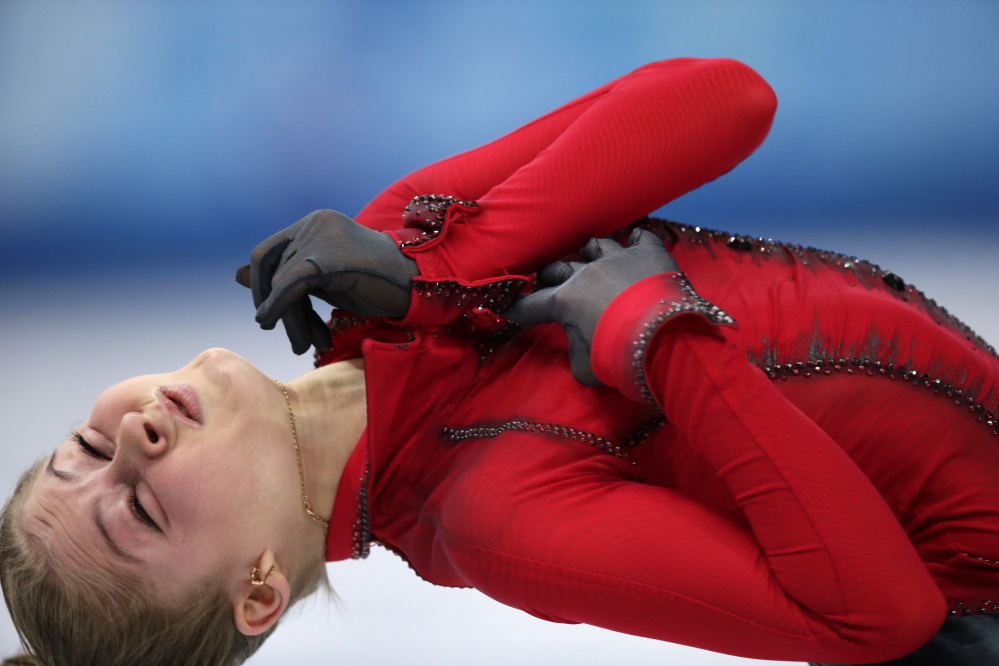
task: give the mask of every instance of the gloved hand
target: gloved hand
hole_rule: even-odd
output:
[[[322,319],[313,310],[308,296],[315,296],[338,308],[360,315],[402,317],[408,312],[411,296],[410,280],[420,274],[415,261],[403,255],[395,241],[389,235],[366,228],[340,213],[328,209],[314,212],[256,246],[251,255],[251,263],[240,268],[236,275],[237,282],[251,288],[256,311],[256,320],[262,328],[269,330],[281,319],[295,354],[302,354],[313,345],[320,350],[330,349],[330,334]]]
[[[560,323],[568,334],[570,362],[573,375],[580,383],[593,386],[601,384],[592,371],[590,352],[597,323],[607,306],[625,289],[647,277],[663,273],[678,272],[678,266],[655,235],[637,228],[631,235],[628,249],[609,239],[591,239],[581,252],[585,262],[554,262],[537,273],[539,290],[518,300],[503,316],[525,325],[552,322]]]

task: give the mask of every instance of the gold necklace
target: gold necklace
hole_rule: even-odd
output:
[[[300,478],[302,503],[306,513],[315,521],[319,523],[325,528],[329,529],[329,522],[313,511],[309,500],[306,491],[303,466],[297,434],[294,415],[289,395],[283,383],[276,379],[272,379],[280,388],[284,396],[289,415],[289,417],[297,460],[299,476]]]

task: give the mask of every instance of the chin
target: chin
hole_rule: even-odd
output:
[[[195,362],[207,362],[230,359],[234,359],[248,363],[245,359],[234,352],[224,348],[217,347],[207,349],[202,352],[195,358]]]
[[[210,348],[201,353],[189,364],[189,368],[202,370],[214,383],[222,385],[226,388],[239,388],[265,380],[270,384],[270,379],[242,356],[223,348]]]
[[[200,353],[191,363],[192,366],[233,366],[259,373],[255,366],[244,358],[236,353],[224,348],[218,347],[208,349]]]

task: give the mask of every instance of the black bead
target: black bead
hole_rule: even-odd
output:
[[[898,291],[903,291],[906,283],[898,276],[889,271],[885,271],[882,276],[882,280],[890,287]]]
[[[753,245],[749,239],[732,236],[727,240],[726,245],[731,248],[742,251],[747,251],[752,249]]]

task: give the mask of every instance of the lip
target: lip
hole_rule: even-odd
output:
[[[204,423],[204,417],[200,402],[196,392],[189,385],[167,385],[159,387],[156,391],[156,399],[179,421],[191,427],[201,427]]]

